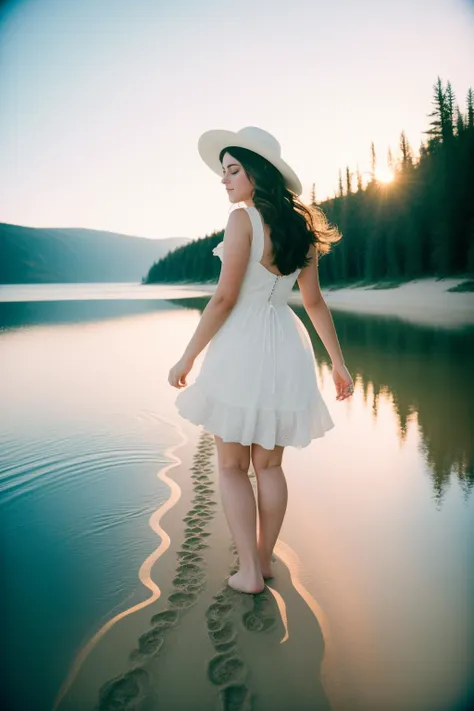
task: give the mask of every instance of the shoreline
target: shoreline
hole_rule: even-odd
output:
[[[337,289],[321,289],[325,301],[330,309],[336,311],[348,311],[400,318],[413,323],[453,327],[474,325],[474,292],[452,292],[446,291],[468,280],[464,278],[451,278],[439,279],[428,277],[407,282],[388,288],[381,288],[375,284],[371,286],[344,287]],[[179,285],[185,290],[199,291],[211,296],[215,291],[217,283],[208,284],[199,284]],[[290,305],[303,306],[300,291],[292,291],[288,301]]]
[[[204,708],[247,708],[256,693],[266,708],[275,708],[283,698],[287,708],[311,705],[323,711],[329,711],[328,695],[332,692],[330,677],[323,682],[325,666],[336,661],[325,653],[327,642],[323,637],[324,617],[317,602],[305,587],[300,575],[301,562],[290,546],[279,540],[275,550],[275,577],[267,581],[264,592],[251,595],[238,592],[227,585],[227,577],[238,569],[238,559],[221,503],[216,449],[213,436],[201,427],[191,427],[186,421],[181,429],[182,441],[167,450],[174,461],[158,471],[157,476],[172,483],[175,492],[155,510],[149,524],[157,534],[157,546],[139,571],[140,582],[153,593],[137,605],[122,611],[106,623],[80,651],[69,676],[58,694],[54,708],[58,711],[72,711],[99,703],[99,709],[112,709],[114,698],[126,696],[127,704],[151,704],[166,698],[169,711],[195,707]],[[176,676],[185,672],[186,683],[176,687]],[[256,492],[255,473],[251,471],[249,475]],[[274,679],[274,667],[284,670]],[[157,525],[164,513],[163,528]]]

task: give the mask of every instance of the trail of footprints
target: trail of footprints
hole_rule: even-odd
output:
[[[174,591],[168,596],[166,609],[152,616],[150,629],[139,637],[138,647],[131,652],[129,659],[134,665],[132,669],[105,683],[99,691],[99,701],[93,711],[157,711],[162,708],[153,686],[147,668],[157,655],[164,653],[167,634],[179,628],[179,624],[188,609],[198,602],[199,595],[206,586],[205,558],[199,553],[207,547],[206,538],[211,534],[204,529],[213,520],[216,503],[210,496],[216,492],[211,485],[212,466],[211,461],[214,448],[214,439],[209,433],[203,432],[191,467],[194,495],[191,508],[184,519],[187,524],[184,541],[178,554],[179,561],[173,581]],[[251,711],[252,701],[250,690],[246,683],[248,676],[248,668],[237,652],[237,628],[229,618],[242,603],[247,608],[242,618],[242,625],[250,632],[262,632],[272,628],[276,622],[274,601],[268,590],[252,596],[242,594],[229,587],[225,581],[222,588],[214,597],[205,614],[208,634],[217,654],[209,661],[208,674],[210,682],[220,688],[216,711]],[[229,576],[239,570],[236,547],[231,545],[234,556]]]
[[[266,588],[261,594],[247,595],[238,592],[229,587],[226,582],[221,591],[214,596],[214,601],[206,611],[208,633],[217,653],[209,662],[208,673],[210,681],[217,686],[221,686],[218,705],[215,711],[252,711],[252,697],[248,683],[248,667],[237,652],[237,628],[228,617],[238,608],[247,608],[242,617],[242,625],[249,632],[265,631],[274,627],[277,621],[273,598]],[[229,574],[234,574],[239,569],[238,554],[233,544],[231,550],[235,556]]]

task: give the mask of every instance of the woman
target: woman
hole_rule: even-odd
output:
[[[230,213],[223,240],[212,252],[222,260],[219,282],[181,359],[169,371],[168,381],[174,387],[185,390],[177,395],[176,404],[182,416],[214,434],[217,450],[222,504],[238,553],[240,569],[227,580],[230,587],[245,593],[260,593],[265,587],[264,579],[272,577],[271,560],[287,506],[287,483],[281,465],[285,446],[305,447],[314,438],[322,437],[334,424],[317,385],[314,355],[308,331],[286,302],[297,279],[305,309],[331,358],[337,400],[343,400],[353,394],[353,381],[345,365],[330,312],[321,294],[318,275],[318,256],[329,252],[330,244],[342,238],[335,227],[330,227],[320,209],[307,207],[296,198],[303,191],[298,177],[282,157],[279,143],[271,134],[257,127],[246,127],[237,132],[214,130],[205,132],[199,139],[198,150],[205,163],[222,178],[230,202],[245,204]],[[209,345],[195,384],[187,386],[186,378],[196,358]],[[258,542],[256,528],[256,503],[248,473],[251,459],[257,481],[259,521]]]

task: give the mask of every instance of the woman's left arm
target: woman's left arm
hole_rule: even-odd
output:
[[[186,387],[186,376],[192,369],[195,359],[207,345],[229,316],[237,300],[246,271],[250,255],[251,239],[251,225],[249,216],[246,210],[242,208],[237,208],[230,213],[224,236],[222,264],[219,280],[215,291],[205,308],[195,331],[180,360],[169,370],[168,383],[177,388]]]

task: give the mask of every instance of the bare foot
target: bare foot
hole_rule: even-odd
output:
[[[262,575],[264,579],[271,578],[274,576],[271,563],[270,561],[262,560],[264,559],[260,558],[260,566],[262,574]]]
[[[264,579],[268,579],[273,578],[274,576],[273,572],[270,565],[269,565],[265,567],[261,565],[262,575]]]
[[[263,592],[265,585],[262,575],[244,576],[241,571],[239,571],[228,578],[228,585],[238,591],[253,594]]]

